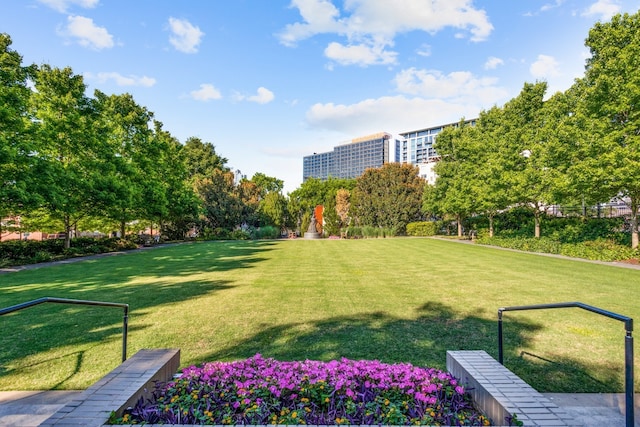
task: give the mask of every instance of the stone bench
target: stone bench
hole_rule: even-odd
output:
[[[565,411],[552,402],[490,356],[484,351],[447,351],[446,364],[448,371],[465,385],[473,397],[476,407],[492,420],[494,425],[509,425],[508,418],[516,414],[518,420],[522,422],[524,426],[572,426],[576,425]]]

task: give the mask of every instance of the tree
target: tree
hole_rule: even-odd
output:
[[[226,163],[229,161],[216,153],[215,147],[212,143],[204,142],[199,138],[195,137],[190,137],[185,141],[184,148],[184,153],[186,160],[188,176],[192,178],[202,178],[209,177],[217,170],[228,170]]]
[[[328,235],[333,236],[339,235],[341,226],[341,222],[336,207],[336,203],[337,193],[336,196],[331,197],[331,195],[329,195],[323,204],[323,232],[326,232]],[[342,190],[338,190],[338,194],[339,192]]]
[[[206,225],[211,230],[222,229],[226,229],[230,230],[240,223],[240,213],[241,211],[238,198],[234,194],[234,174],[229,171],[223,171],[219,169],[213,171],[210,177],[195,180],[195,191],[202,200]]]
[[[35,133],[38,144],[38,157],[45,165],[39,176],[45,207],[52,216],[62,221],[66,235],[64,247],[69,248],[72,230],[79,219],[95,211],[97,198],[94,186],[100,175],[98,164],[104,153],[100,141],[96,138],[95,129],[96,116],[93,104],[85,95],[86,88],[81,75],[74,75],[70,68],[58,69],[43,64],[36,74],[35,83],[36,92],[31,95],[31,103],[37,122]]]
[[[154,130],[152,142],[149,146],[148,159],[151,159],[144,168],[146,178],[143,182],[143,201],[147,219],[155,219],[165,234],[174,239],[184,238],[186,231],[194,227],[202,206],[201,201],[196,194],[192,183],[189,179],[189,173],[184,148],[180,142],[168,132],[164,130],[161,122],[154,120]]]
[[[8,216],[37,206],[40,200],[35,184],[37,178],[35,153],[36,147],[30,133],[30,113],[28,107],[31,92],[27,85],[29,79],[35,72],[35,66],[22,67],[22,58],[17,52],[10,49],[12,42],[11,38],[6,34],[0,34],[0,220]]]
[[[356,180],[352,179],[346,179],[330,178],[325,181],[315,178],[311,178],[304,181],[300,187],[292,192],[289,196],[290,202],[291,222],[300,224],[302,231],[306,231],[307,222],[303,221],[305,214],[309,212],[309,219],[311,216],[311,210],[317,206],[323,204],[329,196],[335,198],[338,190],[343,189],[352,190],[356,184]]]
[[[336,210],[340,223],[340,227],[348,226],[350,218],[349,219],[350,202],[351,194],[349,190],[344,188],[342,188],[336,191],[335,206]]]
[[[444,216],[451,215],[455,218],[457,225],[457,233],[460,238],[463,233],[462,221],[466,217],[480,208],[477,202],[479,191],[478,185],[479,179],[477,173],[480,169],[476,164],[478,150],[473,145],[474,139],[470,136],[473,131],[462,119],[458,126],[445,128],[438,136],[435,147],[441,159],[435,166],[434,170],[438,175],[434,186],[425,186],[422,196],[422,211],[427,214]]]
[[[618,197],[627,203],[631,210],[632,247],[637,248],[639,244],[638,227],[638,210],[640,206],[640,11],[632,15],[627,14],[614,16],[610,22],[595,24],[590,31],[585,43],[590,49],[591,57],[587,61],[582,89],[584,114],[588,117],[591,131],[599,137],[595,146],[585,146],[582,150],[584,161],[581,169],[591,171],[592,175],[591,182],[593,187],[599,188],[610,197]]]
[[[264,198],[268,193],[273,192],[281,193],[284,185],[284,181],[274,177],[270,177],[262,173],[258,172],[253,175],[251,180],[256,186],[259,190],[261,198]]]
[[[108,96],[99,91],[95,91],[96,103],[100,121],[100,136],[104,141],[107,147],[103,172],[99,181],[103,195],[103,211],[106,215],[119,223],[120,235],[124,238],[126,224],[138,218],[143,211],[142,193],[149,167],[159,160],[150,156],[154,153],[148,148],[151,143],[152,133],[149,124],[153,118],[153,114],[136,103],[130,94],[114,95]]]
[[[481,112],[475,126],[469,136],[473,142],[472,161],[475,165],[474,178],[474,191],[477,213],[482,213],[487,216],[489,223],[489,236],[493,237],[495,233],[494,219],[498,212],[507,208],[510,204],[505,165],[500,154],[500,148],[503,144],[502,123],[504,119],[503,109],[494,107],[489,110]]]
[[[533,211],[535,225],[535,237],[539,238],[541,234],[541,218],[547,205],[553,202],[553,182],[552,175],[545,163],[546,159],[543,146],[541,130],[543,122],[543,101],[547,86],[543,81],[534,84],[526,83],[518,96],[508,102],[504,107],[504,118],[502,130],[504,138],[504,143],[501,148],[501,158],[505,167],[505,181],[509,184],[510,199],[514,202],[527,207]]]
[[[239,201],[241,208],[240,219],[241,223],[252,226],[260,226],[260,220],[259,209],[261,201],[261,193],[260,189],[255,182],[246,179],[242,179],[235,188],[235,194]]]
[[[403,234],[406,230],[406,225],[421,218],[420,214],[421,202],[425,181],[418,176],[418,168],[409,164],[388,163],[377,169],[367,169],[356,181],[356,186],[354,190],[350,212],[360,224],[383,228],[392,229],[398,234]]]
[[[285,197],[280,193],[276,191],[273,191],[266,194],[260,205],[260,214],[266,224],[272,225],[282,230],[286,223],[287,209],[287,202]]]

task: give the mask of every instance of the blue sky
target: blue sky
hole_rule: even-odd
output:
[[[583,43],[595,21],[607,21],[614,14],[640,10],[640,0],[182,0],[0,0],[0,31],[11,35],[14,49],[23,56],[23,62],[71,68],[84,77],[91,96],[96,88],[108,94],[130,92],[138,103],[148,108],[170,133],[183,142],[192,135],[214,144],[218,153],[229,159],[228,165],[251,177],[256,171],[285,180],[285,192],[293,191],[302,181],[302,156],[326,151],[353,138],[383,131],[394,134],[474,117],[482,110],[501,105],[518,94],[525,82],[548,81],[551,93],[568,89],[576,77],[582,77],[589,51]]]

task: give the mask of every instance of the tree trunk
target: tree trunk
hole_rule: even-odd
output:
[[[494,237],[494,218],[493,214],[490,214],[489,217],[489,236],[490,238]]]
[[[631,231],[632,245],[632,249],[636,249],[639,245],[638,222],[638,205],[640,200],[634,197],[631,197]]]
[[[462,237],[463,234],[462,229],[462,224],[461,219],[462,221],[461,215],[457,215],[457,223],[458,237]]]
[[[124,219],[120,221],[120,238],[123,239],[125,238],[125,228],[126,224],[124,220]]]
[[[67,215],[65,215],[64,218],[65,237],[64,244],[64,248],[69,250],[70,246],[71,234],[72,225],[70,221],[70,217]]]
[[[540,238],[541,236],[540,213],[539,209],[536,208],[535,213],[534,211],[535,230],[534,234],[535,238]]]

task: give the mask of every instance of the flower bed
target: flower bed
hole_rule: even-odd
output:
[[[263,425],[267,424],[354,425],[446,425],[450,426],[489,425],[490,421],[474,408],[470,396],[451,374],[436,369],[415,367],[409,364],[386,364],[376,361],[356,361],[345,359],[327,362],[314,361],[294,362],[281,362],[258,355],[246,360],[226,363],[214,362],[187,368],[173,381],[159,386],[150,402],[140,402],[118,421],[128,423],[204,424],[244,424]]]

